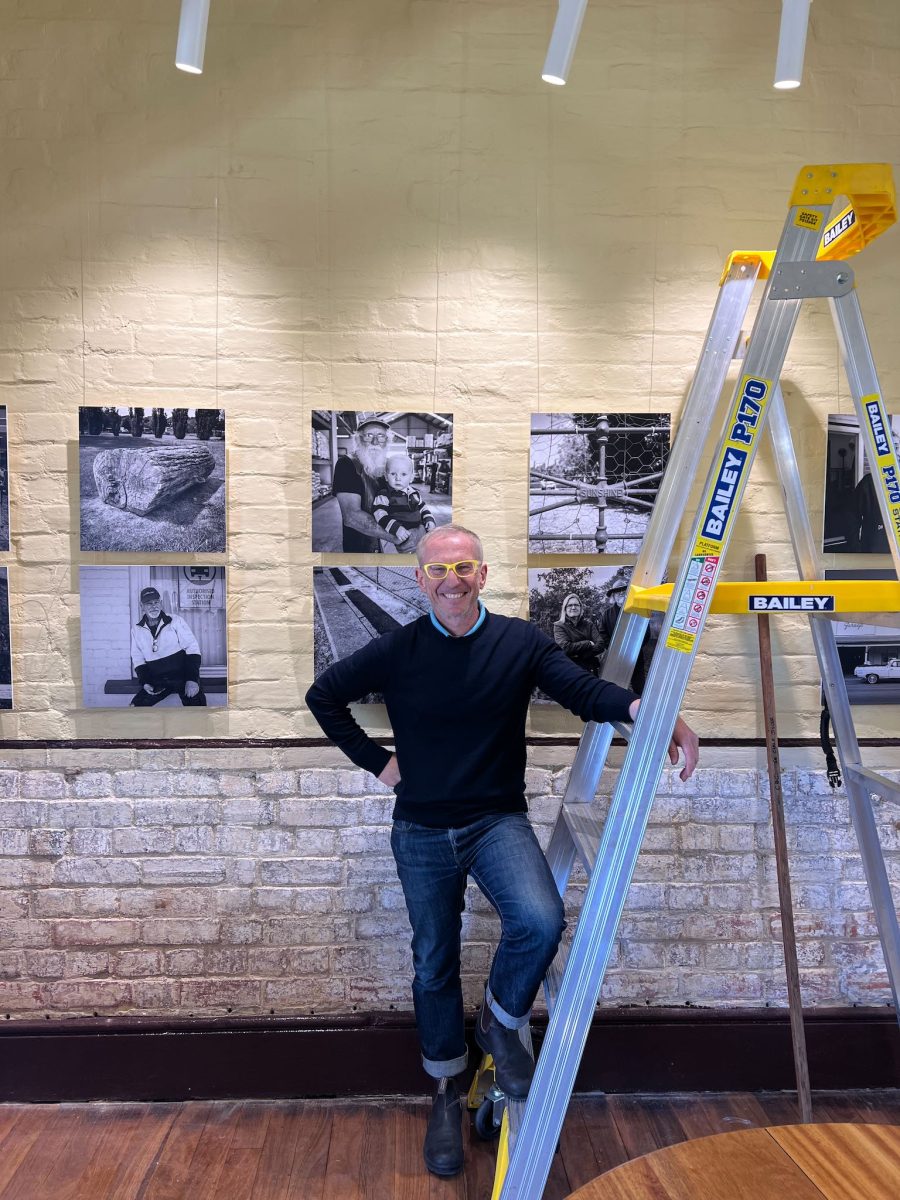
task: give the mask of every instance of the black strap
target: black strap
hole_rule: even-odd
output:
[[[842,784],[842,778],[830,739],[830,714],[827,706],[824,702],[820,718],[820,742],[826,761],[828,783],[832,789],[840,788]]]

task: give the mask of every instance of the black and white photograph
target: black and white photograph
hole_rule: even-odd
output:
[[[339,567],[317,567],[313,569],[314,605],[314,671],[316,678],[335,662],[350,655],[376,637],[410,623],[430,611],[427,599],[416,583],[415,568],[408,566],[361,567],[343,565]],[[361,703],[377,703],[383,700],[378,693],[359,698]]]
[[[555,641],[571,660],[595,676],[600,677],[614,632],[625,601],[633,569],[631,565],[622,566],[533,568],[528,571],[530,620]],[[654,614],[649,623],[647,633],[632,677],[631,686],[637,694],[642,692],[662,623],[661,615]],[[550,699],[537,689],[533,698],[536,703],[551,703]]]
[[[895,624],[888,625],[835,621],[833,627],[850,705],[900,704],[900,613],[890,615]],[[897,580],[893,570],[856,569],[851,571],[833,570],[825,572],[825,579],[850,579]]]
[[[224,552],[226,541],[226,453],[224,412],[218,409],[94,407],[79,408],[79,452],[81,547],[82,551],[212,553]]]
[[[424,412],[397,413],[315,410],[312,415],[312,551],[317,552],[382,554],[413,554],[421,537],[433,528],[452,522],[453,415]]]
[[[823,553],[855,553],[888,554],[889,546],[865,444],[865,437],[855,412],[851,414],[830,414],[828,420],[824,515]],[[900,453],[900,414],[890,418],[894,446]]]
[[[631,554],[639,552],[670,453],[671,414],[625,413],[535,413],[531,422],[528,548],[530,553]]]
[[[13,708],[10,623],[10,614],[8,580],[8,569],[4,567],[0,569],[0,710]]]
[[[0,553],[10,550],[9,502],[9,478],[7,424],[7,409],[5,405],[0,405]]]
[[[227,705],[227,635],[225,569],[221,566],[104,565],[79,568],[83,701],[85,708],[197,708]]]

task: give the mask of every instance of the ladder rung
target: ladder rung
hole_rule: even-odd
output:
[[[856,778],[865,784],[869,789],[890,802],[900,803],[900,782],[895,782],[872,770],[861,766],[846,765],[845,774]]]
[[[625,723],[617,721],[614,721],[610,723],[612,727],[626,742],[630,742],[632,734],[633,726],[629,723]]]
[[[600,841],[601,829],[600,824],[589,807],[585,805],[563,805],[562,812],[575,846],[576,852],[586,871],[590,874],[595,864]]]

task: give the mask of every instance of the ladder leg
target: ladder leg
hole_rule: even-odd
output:
[[[896,1009],[900,1020],[900,930],[868,790],[853,768],[863,766],[833,629],[828,619],[810,618],[811,631],[831,717],[849,803],[851,820],[855,830],[878,929]],[[818,574],[818,555],[801,485],[799,471],[781,392],[778,388],[773,399],[769,426],[800,578],[815,579]]]

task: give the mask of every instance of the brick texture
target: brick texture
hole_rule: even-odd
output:
[[[108,772],[105,797],[82,800],[82,776],[96,776],[85,751],[85,771],[56,762],[72,752],[48,751],[42,767],[22,766],[17,784],[52,773],[64,780],[66,795],[47,803],[0,799],[0,1013],[13,1018],[101,1013],[158,1015],[335,1013],[361,1007],[410,1009],[409,927],[389,848],[389,811],[380,784],[363,774],[359,796],[336,795],[343,775],[337,751],[308,750],[309,772],[332,786],[309,799],[271,793],[282,755],[292,758],[290,773],[305,778],[301,751],[270,751],[270,771],[238,768],[227,749],[217,770],[213,751],[202,751],[202,776],[218,793],[204,800],[116,799],[135,788],[152,796],[171,790],[173,769],[151,751],[134,751],[133,766]],[[687,786],[676,782],[683,804],[667,806],[675,772],[665,772],[604,985],[604,1004],[780,1005],[786,1002],[767,782],[757,767],[703,766]],[[889,987],[844,794],[819,794],[819,773],[804,767],[785,770],[784,784],[801,978],[806,1004],[890,1003]],[[539,838],[546,845],[573,750],[543,746],[533,753],[528,778],[531,809]],[[476,1004],[498,931],[490,906],[471,888],[464,920],[464,979],[467,1002]],[[895,811],[879,802],[875,819],[900,901],[900,841]],[[567,897],[571,923],[584,895],[584,875],[577,871]],[[245,782],[247,797],[232,799],[238,779]]]

